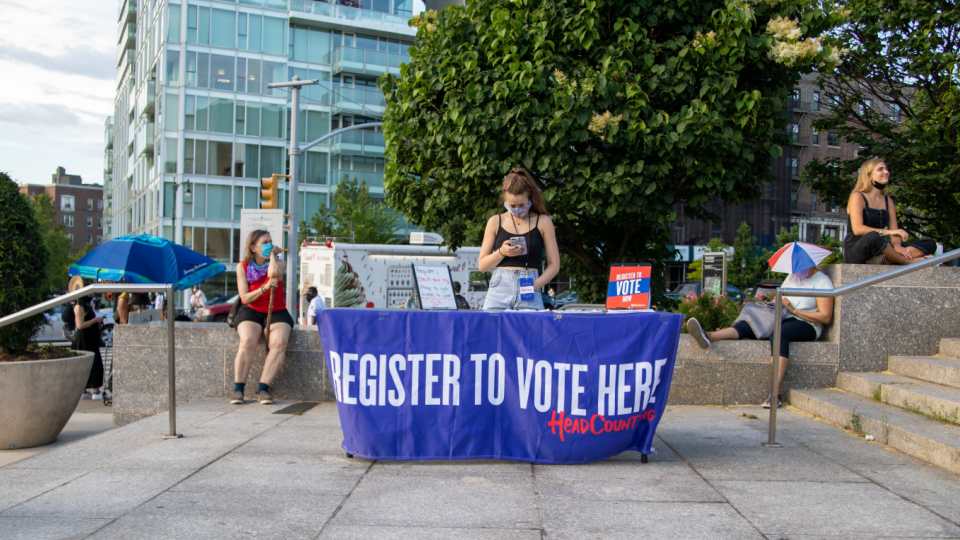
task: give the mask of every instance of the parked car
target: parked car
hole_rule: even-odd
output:
[[[239,294],[229,298],[224,302],[208,306],[197,310],[194,315],[193,322],[211,322],[226,323],[228,315],[234,303],[239,296]]]
[[[697,296],[701,295],[702,286],[702,282],[688,282],[680,284],[673,292],[666,292],[665,297],[680,300],[690,295]],[[744,292],[735,286],[728,283],[726,289],[728,297],[734,300],[742,302],[747,298]]]
[[[757,296],[758,294],[771,299],[774,297],[776,289],[782,286],[783,281],[762,281],[750,290],[750,296],[753,297]]]
[[[213,299],[208,302],[207,305],[210,306],[219,304],[224,303],[230,300],[231,300],[232,297],[228,296],[221,296]]]
[[[579,293],[574,291],[567,291],[557,295],[554,301],[555,307],[559,308],[567,304],[577,303],[579,298]]]

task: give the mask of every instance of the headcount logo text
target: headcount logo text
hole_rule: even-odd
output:
[[[471,354],[469,359],[450,354],[369,354],[329,351],[330,372],[337,401],[344,404],[371,407],[431,406],[474,407],[502,406],[505,401],[525,410],[531,407],[542,414],[552,410],[548,427],[564,441],[566,434],[599,434],[634,429],[639,422],[655,420],[655,411],[647,406],[656,403],[655,393],[661,381],[661,370],[669,360],[588,366],[584,364],[555,362],[498,354]],[[595,388],[589,389],[592,380]],[[508,384],[508,369],[511,376]]]

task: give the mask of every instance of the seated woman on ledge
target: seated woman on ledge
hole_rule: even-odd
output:
[[[814,341],[820,337],[823,326],[832,320],[834,305],[834,298],[784,297],[782,301],[786,312],[783,316],[779,354],[780,360],[777,384],[777,408],[782,405],[780,390],[789,361],[789,347],[792,342]],[[772,303],[760,303],[755,302],[746,304],[732,327],[717,330],[713,332],[705,332],[698,321],[692,317],[687,323],[687,329],[689,333],[703,349],[707,349],[713,341],[747,339],[771,339],[775,322]],[[831,278],[820,272],[815,266],[789,275],[782,285],[783,288],[833,289]],[[770,407],[772,396],[768,396],[767,400],[762,404],[765,409]]]
[[[895,203],[887,194],[889,179],[889,172],[883,158],[871,158],[862,165],[856,186],[849,199],[847,207],[848,219],[847,234],[843,241],[845,262],[851,264],[891,264],[902,265],[920,261],[933,255],[937,248],[935,240],[922,239],[906,244],[902,243],[908,239],[908,232],[898,227]],[[885,240],[888,234],[891,241]]]

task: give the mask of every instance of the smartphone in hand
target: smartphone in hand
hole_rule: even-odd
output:
[[[526,238],[521,236],[517,237],[510,237],[511,246],[516,246],[522,248],[521,255],[527,254]]]

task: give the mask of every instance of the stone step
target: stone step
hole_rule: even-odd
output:
[[[960,359],[951,358],[942,356],[930,357],[890,356],[888,360],[888,371],[901,375],[917,379],[955,388],[960,388]]]
[[[940,355],[943,356],[956,358],[960,358],[960,339],[956,338],[942,338],[940,342]]]
[[[892,373],[862,372],[846,372],[838,374],[837,388],[876,401],[878,397],[883,403],[900,407],[914,413],[927,415],[956,424],[960,421],[960,389],[920,380]]]
[[[790,404],[804,411],[843,426],[847,426],[863,435],[872,435],[879,441],[912,456],[943,468],[955,474],[960,474],[960,428],[935,421],[891,405],[884,404],[837,389],[808,389],[804,390],[789,390],[787,396]]]

